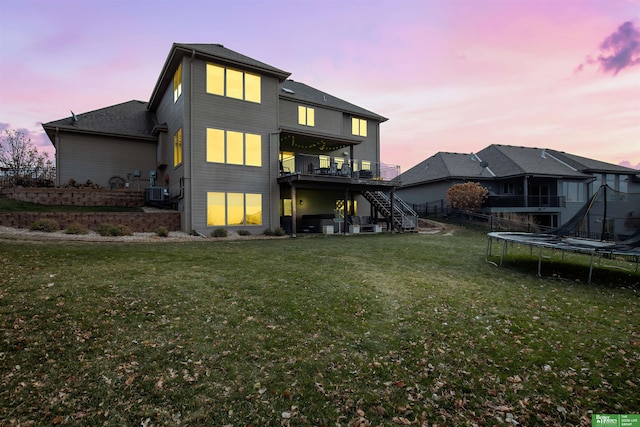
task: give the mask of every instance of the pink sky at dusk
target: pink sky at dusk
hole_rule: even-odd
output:
[[[378,1],[246,0],[227,1],[175,0],[0,0],[0,129],[24,129],[39,148],[53,154],[53,148],[39,124],[104,107],[134,99],[148,101],[172,43],[216,43],[292,73],[292,78],[389,118],[381,127],[382,162],[400,165],[403,172],[439,151],[473,153],[493,143],[555,149],[586,157],[640,169],[640,0],[413,0]]]

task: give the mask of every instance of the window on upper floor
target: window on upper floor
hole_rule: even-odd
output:
[[[232,164],[261,167],[262,158],[262,139],[260,135],[227,130],[207,128],[206,137],[206,158],[207,162]]]
[[[174,75],[173,82],[173,93],[174,103],[175,103],[182,93],[182,68],[181,64],[180,64]]]
[[[211,192],[207,192],[207,226],[243,226],[262,225],[262,195],[257,193]]]
[[[313,127],[315,126],[315,113],[313,108],[301,106],[298,106],[298,123],[302,125]]]
[[[567,202],[584,202],[584,198],[583,183],[577,182],[562,182],[563,190],[563,194]]]
[[[256,103],[261,103],[261,76],[213,64],[207,64],[206,69],[206,89],[207,93],[243,100]]]
[[[367,136],[367,120],[354,117],[352,117],[352,134],[355,135],[365,137]]]
[[[174,134],[173,143],[174,141],[174,167],[180,165],[183,161],[183,142],[182,127]]]

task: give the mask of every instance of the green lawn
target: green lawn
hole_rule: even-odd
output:
[[[435,234],[300,237],[296,239],[224,241],[210,239],[186,243],[64,243],[0,241],[0,420],[6,425],[81,425],[136,426],[180,425],[233,426],[317,425],[326,426],[423,425],[591,425],[591,414],[640,412],[640,273],[597,267],[591,285],[586,284],[589,257],[575,255],[545,259],[544,278],[536,277],[537,258],[515,252],[502,269],[485,261],[486,235],[458,229],[453,235]]]

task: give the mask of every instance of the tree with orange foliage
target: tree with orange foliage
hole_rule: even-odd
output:
[[[447,192],[447,199],[452,207],[465,211],[474,211],[481,207],[483,203],[488,197],[488,190],[479,183],[477,182],[465,182],[467,183],[456,184],[450,187]]]

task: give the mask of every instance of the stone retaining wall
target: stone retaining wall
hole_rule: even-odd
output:
[[[181,227],[180,213],[176,211],[161,211],[159,212],[115,212],[111,213],[103,212],[24,212],[0,213],[0,226],[16,228],[27,228],[38,219],[49,218],[55,219],[60,225],[62,229],[73,223],[79,223],[84,225],[91,229],[95,230],[99,224],[106,223],[114,225],[124,225],[130,228],[134,232],[155,232],[160,226],[164,226],[170,231],[180,231]]]
[[[135,190],[129,189],[119,190],[97,189],[57,188],[28,188],[12,187],[0,189],[0,194],[11,199],[45,205],[86,206],[107,206],[140,207],[144,206],[144,190]]]

